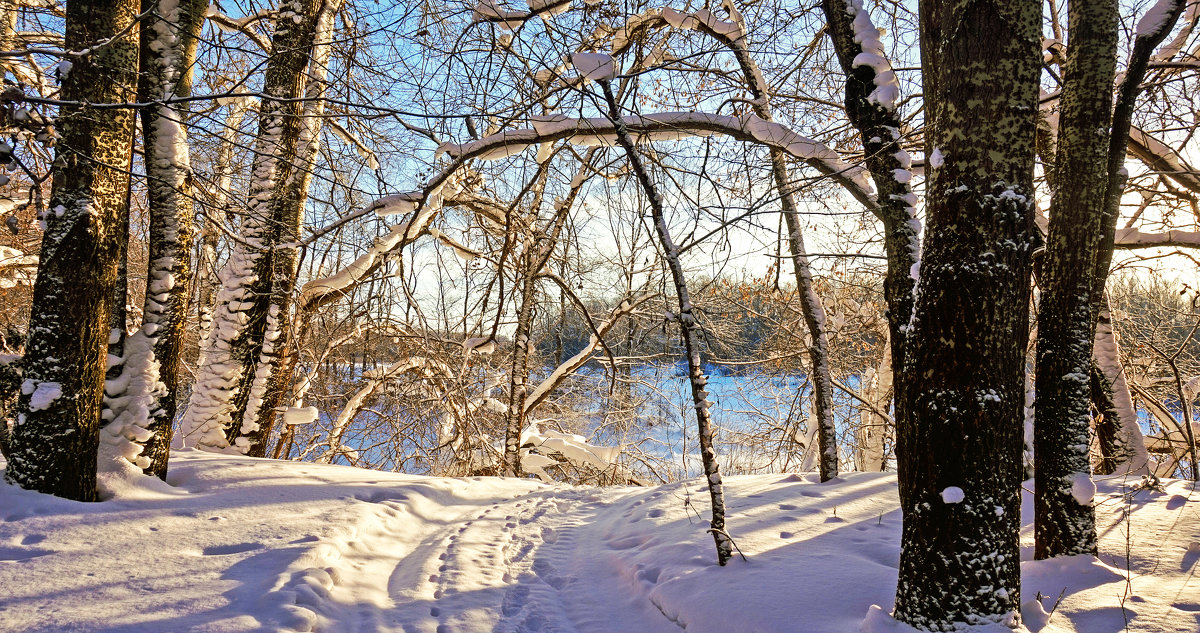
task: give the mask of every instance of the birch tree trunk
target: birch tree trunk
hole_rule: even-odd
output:
[[[221,284],[217,263],[217,251],[220,240],[220,231],[217,225],[229,218],[232,195],[232,171],[233,151],[238,135],[238,131],[249,103],[247,99],[238,99],[231,104],[219,136],[219,145],[213,166],[213,179],[215,188],[214,203],[204,221],[196,269],[197,299],[196,308],[201,345],[211,330],[216,297]]]
[[[555,202],[553,217],[540,229],[536,224],[536,213],[543,199],[545,183],[549,173],[544,163],[541,167],[537,180],[533,187],[532,223],[521,247],[517,269],[521,277],[520,298],[510,373],[509,396],[506,413],[504,455],[504,471],[511,476],[520,476],[522,472],[520,464],[520,437],[525,425],[526,414],[531,410],[528,404],[528,366],[530,351],[530,335],[532,330],[538,277],[542,274],[559,242],[559,238],[568,218],[568,213],[582,187],[594,169],[593,160],[597,153],[594,147],[586,153],[566,197]]]
[[[725,528],[725,511],[722,481],[713,445],[713,432],[706,387],[707,379],[703,373],[698,343],[699,333],[679,255],[679,250],[671,238],[665,217],[661,195],[656,189],[633,144],[629,133],[620,115],[618,106],[608,81],[601,79],[600,83],[608,109],[608,117],[615,123],[617,140],[627,155],[631,167],[649,201],[655,226],[670,270],[678,298],[680,334],[685,348],[689,371],[689,380],[697,422],[702,464],[709,489],[712,508],[712,517],[709,530],[714,537],[719,565],[724,566],[733,555],[733,543]]]
[[[136,99],[138,48],[135,20],[140,8],[135,0],[72,0],[66,7],[65,49],[89,52],[75,57],[63,80],[61,96],[64,102],[57,121],[62,135],[56,147],[52,193],[35,285],[17,421],[12,431],[7,480],[22,487],[86,502],[96,498],[96,461],[113,295],[121,246],[128,236],[120,230],[128,213],[129,161],[134,124],[132,108],[96,108],[86,104],[130,103]]]
[[[875,411],[864,408],[861,414],[861,421],[863,429],[861,440],[863,446],[862,453],[862,470],[869,472],[883,472],[887,467],[886,446],[886,439],[890,421]],[[893,382],[890,340],[885,347],[883,356],[872,377],[863,393],[872,403],[876,409],[886,412],[892,400]]]
[[[528,270],[528,255],[522,255],[524,265],[520,267],[524,278],[521,283],[519,304],[510,369],[509,393],[505,417],[504,471],[507,476],[520,476],[522,472],[519,452],[521,431],[524,425],[527,390],[527,382],[530,334],[535,298],[535,283],[532,270]]]
[[[895,618],[921,630],[948,631],[963,623],[1016,625],[1020,616],[1020,501],[1024,359],[1029,330],[1030,260],[1035,233],[1033,171],[1041,54],[1040,47],[1041,6],[1037,0],[960,2],[925,0],[919,3],[926,120],[926,156],[941,155],[945,160],[927,175],[927,227],[913,315],[904,349],[905,378],[897,383],[897,458],[903,526]]]
[[[772,146],[769,151],[773,176],[787,230],[787,241],[800,301],[801,312],[811,339],[807,350],[811,367],[813,390],[813,417],[817,423],[818,462],[821,481],[828,481],[838,475],[838,449],[832,399],[833,387],[829,363],[829,347],[825,313],[819,297],[815,291],[802,229],[800,213],[791,185],[784,153],[781,149]],[[705,31],[728,47],[736,57],[752,97],[752,106],[756,115],[767,121],[773,121],[767,85],[756,63],[750,55],[744,35],[733,39],[708,27]]]

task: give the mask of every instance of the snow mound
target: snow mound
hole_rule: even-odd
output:
[[[795,473],[725,478],[730,532],[745,556],[718,568],[707,526],[707,486],[697,479],[651,487],[574,487],[511,477],[435,478],[184,450],[173,453],[168,483],[145,477],[127,464],[103,474],[106,502],[77,503],[0,484],[0,586],[4,587],[2,630],[41,633],[64,631],[342,631],[494,633],[498,631],[566,630],[581,633],[637,633],[825,632],[909,633],[913,630],[891,618],[902,528],[894,474],[851,473],[828,484]],[[1022,610],[1027,630],[1042,633],[1092,633],[1096,631],[1193,631],[1200,608],[1196,574],[1200,553],[1200,497],[1189,482],[1164,480],[1161,490],[1134,489],[1115,479],[1097,482],[1100,555],[1023,562]],[[1031,503],[1026,498],[1023,538],[1031,544]],[[1125,561],[1127,525],[1164,527],[1132,530]]]

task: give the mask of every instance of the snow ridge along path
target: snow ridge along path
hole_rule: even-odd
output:
[[[814,475],[759,475],[727,478],[732,534],[748,557],[719,568],[705,527],[706,489],[699,480],[646,488],[588,488],[497,478],[441,479],[341,467],[182,451],[174,453],[169,486],[148,477],[108,477],[104,482],[108,501],[86,505],[0,485],[0,633],[135,632],[521,633],[842,633],[910,630],[887,618],[895,586],[900,526],[894,474],[852,474],[821,485]],[[1100,481],[1096,502],[1101,524],[1101,556],[1023,563],[1025,626],[1038,633],[1116,632],[1129,631],[1197,631],[1200,619],[1200,496],[1187,481],[1165,481],[1161,490],[1131,490],[1132,480]],[[1128,563],[1125,534],[1132,525]]]

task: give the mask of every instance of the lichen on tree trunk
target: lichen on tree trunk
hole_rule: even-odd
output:
[[[1020,604],[1020,497],[1025,350],[1028,338],[1030,258],[1035,235],[1033,174],[1040,52],[1041,5],[1036,0],[959,2],[926,0],[920,6],[923,78],[926,103],[925,155],[940,154],[945,160],[927,173],[927,227],[914,308],[904,348],[904,379],[897,381],[897,458],[903,526],[895,618],[923,630],[947,631],[964,624],[1017,624]]]
[[[1054,180],[1057,184],[1051,201],[1047,244],[1040,277],[1042,290],[1038,314],[1038,331],[1034,438],[1035,480],[1035,557],[1046,558],[1061,555],[1096,553],[1095,517],[1090,498],[1080,496],[1091,475],[1089,454],[1093,307],[1091,293],[1096,246],[1100,241],[1101,213],[1106,201],[1107,175],[1105,171],[1115,63],[1118,8],[1114,0],[1099,0],[1069,5],[1070,46],[1064,75]]]
[[[67,2],[65,49],[89,52],[75,57],[63,80],[61,96],[65,101],[56,120],[62,135],[56,148],[50,208],[42,215],[46,224],[32,306],[28,341],[23,365],[24,381],[10,442],[10,458],[5,478],[23,487],[78,500],[96,499],[96,456],[117,261],[126,236],[122,231],[129,185],[128,166],[134,123],[132,108],[96,108],[88,104],[132,103],[136,96],[138,48],[133,22],[140,11],[136,0],[91,0]]]

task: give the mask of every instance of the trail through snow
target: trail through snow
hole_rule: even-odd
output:
[[[202,632],[299,631],[407,633],[752,633],[840,633],[908,630],[885,616],[891,607],[899,557],[900,520],[894,474],[853,474],[822,485],[814,475],[785,474],[729,477],[726,482],[732,534],[748,557],[718,568],[707,528],[705,488],[699,480],[653,487],[575,487],[504,478],[443,479],[367,471],[347,467],[266,460],[185,450],[173,453],[170,486],[149,478],[104,476],[108,501],[84,505],[0,484],[0,632]],[[1096,499],[1102,530],[1100,556],[1022,563],[1026,629],[1039,633],[1095,633],[1129,631],[1200,631],[1200,495],[1186,482],[1166,481],[1164,489],[1122,494],[1121,480],[1101,481]],[[1126,529],[1133,527],[1126,561]]]

